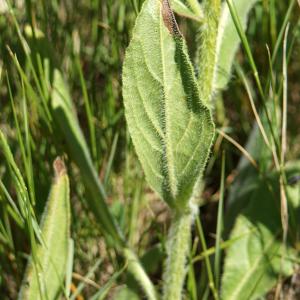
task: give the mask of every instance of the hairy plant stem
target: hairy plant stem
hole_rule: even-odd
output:
[[[124,257],[127,259],[128,263],[128,270],[134,277],[140,285],[146,295],[148,299],[149,300],[158,300],[158,299],[155,288],[153,284],[150,280],[139,260],[135,253],[129,248],[124,248],[123,251]]]
[[[186,266],[186,261],[190,246],[191,234],[191,227],[193,222],[194,216],[193,212],[189,210],[182,213],[177,212],[173,219],[169,232],[169,235],[167,243],[167,253],[168,257],[166,263],[164,274],[164,279],[163,300],[178,300],[182,299],[182,292],[187,269]]]

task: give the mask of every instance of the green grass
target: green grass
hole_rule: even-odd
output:
[[[133,0],[52,1],[12,1],[7,7],[0,2],[0,299],[17,299],[24,279],[29,256],[34,263],[31,268],[39,268],[49,251],[44,250],[43,216],[53,181],[52,164],[58,156],[64,160],[70,184],[70,233],[64,239],[68,258],[63,257],[64,275],[55,287],[67,299],[131,299],[157,299],[168,287],[164,286],[165,261],[168,253],[168,233],[173,217],[172,211],[149,186],[133,145],[125,117],[122,90],[122,68],[126,50],[132,37],[134,24],[144,1]],[[232,67],[224,69],[213,68],[207,62],[214,60],[214,51],[208,51],[218,37],[207,34],[215,29],[219,13],[217,8],[211,9],[208,22],[205,14],[210,8],[192,0],[174,1],[177,22],[187,44],[187,51],[200,87],[200,95],[211,109],[216,128],[213,147],[195,201],[201,207],[195,218],[195,225],[188,229],[186,271],[182,299],[236,299],[260,294],[275,298],[277,293],[297,292],[297,286],[293,285],[293,267],[297,268],[299,260],[299,183],[288,185],[289,180],[300,174],[298,160],[300,156],[299,113],[300,70],[299,57],[300,38],[299,7],[297,1],[259,1],[249,14],[246,31],[231,0],[227,0],[238,33],[232,43],[241,42]],[[255,261],[272,237],[275,241],[268,253],[273,273],[262,270],[246,287],[230,282],[235,263],[242,262],[247,265],[245,242],[262,245],[251,252]],[[264,211],[260,212],[260,194],[269,200],[263,203]],[[236,270],[249,275],[247,267]],[[223,79],[220,84],[214,82],[220,75]],[[258,213],[249,203],[257,206]],[[240,257],[235,250],[239,245]],[[61,220],[52,221],[59,226]],[[207,21],[210,26],[201,27]],[[43,294],[40,284],[38,293]]]

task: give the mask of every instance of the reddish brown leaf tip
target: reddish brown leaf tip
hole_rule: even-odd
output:
[[[58,178],[66,174],[66,167],[64,162],[62,158],[58,157],[57,157],[54,162],[53,165],[54,170],[55,174],[55,178]]]
[[[181,36],[181,34],[173,12],[170,5],[169,0],[162,0],[161,12],[162,14],[163,20],[165,25],[168,29],[170,33],[176,36]]]

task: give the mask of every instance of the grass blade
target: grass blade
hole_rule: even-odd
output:
[[[219,289],[220,278],[221,258],[221,240],[223,228],[224,198],[225,173],[225,152],[223,152],[222,157],[221,179],[220,190],[220,196],[218,209],[217,222],[216,238],[215,247],[216,251],[215,256],[215,267],[214,265],[216,288]]]
[[[206,270],[207,268],[207,273],[209,281],[209,288],[210,288],[212,293],[215,300],[219,299],[218,292],[216,289],[216,286],[214,280],[212,268],[210,260],[208,256],[205,256],[204,258],[205,262]],[[207,251],[207,244],[205,238],[203,229],[201,221],[199,217],[197,217],[196,220],[197,229],[201,244],[204,253],[205,252]]]

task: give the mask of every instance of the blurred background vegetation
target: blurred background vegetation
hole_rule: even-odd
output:
[[[75,244],[73,279],[73,292],[83,283],[84,288],[78,293],[77,299],[85,299],[90,296],[114,274],[121,266],[119,259],[112,249],[108,247],[99,233],[99,224],[86,205],[84,188],[80,178],[81,173],[69,157],[65,139],[56,123],[35,95],[43,95],[46,103],[48,98],[46,76],[52,82],[52,68],[60,69],[68,85],[79,122],[89,147],[96,170],[104,185],[112,211],[136,252],[142,256],[154,282],[159,283],[164,253],[164,245],[169,222],[169,210],[148,187],[130,140],[125,121],[121,89],[122,64],[125,50],[128,45],[136,16],[142,4],[143,0],[91,0],[87,1],[51,0],[17,0],[12,2],[13,15],[4,1],[0,1],[0,126],[7,138],[16,162],[31,188],[35,200],[34,211],[39,221],[45,204],[52,178],[52,164],[57,155],[65,157],[71,180],[72,237]],[[288,69],[288,159],[298,159],[300,152],[300,110],[300,45],[299,6],[295,3],[287,16],[290,1],[261,0],[253,9],[249,18],[247,35],[264,87],[269,79],[269,65],[266,44],[273,51],[286,16],[291,24],[288,45],[289,60]],[[0,299],[16,299],[23,276],[27,257],[31,250],[29,237],[10,215],[1,189],[0,196]],[[237,165],[242,154],[237,148],[218,134],[205,177],[205,185],[201,199],[201,215],[208,246],[213,244],[220,187],[221,161],[222,150],[226,150],[226,190],[235,178]],[[253,124],[254,118],[244,86],[238,74],[234,69],[229,85],[224,93],[216,96],[214,116],[218,128],[226,128],[226,132],[242,146],[246,143]],[[177,16],[180,27],[188,43],[191,57],[195,56],[195,37],[200,27],[193,21]],[[22,156],[16,123],[16,119],[20,124],[20,132],[22,136],[28,135],[32,164],[32,177],[26,177],[26,168]],[[13,183],[4,157],[0,152],[0,178],[11,194],[15,195]],[[273,67],[275,80],[282,81],[282,43],[280,43]],[[252,72],[243,51],[239,51],[235,61],[251,79]],[[25,37],[31,52],[24,50],[18,31]],[[195,269],[196,276],[200,275],[202,262]],[[25,124],[24,110],[28,115],[28,133]],[[203,250],[198,246],[191,255],[199,254]],[[114,294],[119,287],[117,283],[109,294]],[[281,99],[281,91],[275,96]],[[49,66],[43,65],[46,58]],[[254,94],[258,94],[253,86]]]

